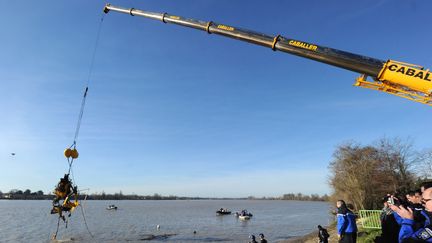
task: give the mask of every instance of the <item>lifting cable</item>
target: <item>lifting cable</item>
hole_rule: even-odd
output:
[[[71,149],[72,147],[76,150],[76,144],[80,129],[83,115],[86,102],[87,95],[89,88],[90,79],[93,71],[94,63],[97,49],[100,37],[100,33],[102,28],[102,24],[104,19],[105,14],[102,14],[101,21],[100,21],[98,29],[95,43],[91,59],[89,71],[87,76],[87,80],[86,85],[81,104],[80,110],[77,121],[75,133],[72,145],[68,148]],[[68,160],[70,168],[74,160],[73,156],[71,161]]]
[[[62,196],[58,196],[56,192],[57,192],[61,184],[62,180],[60,182],[58,186],[55,191],[56,197],[54,200],[53,205],[54,206],[52,211],[57,208],[59,216],[57,224],[57,228],[55,233],[52,238],[55,239],[57,235],[59,228],[59,223],[61,218],[65,221],[67,229],[67,222],[62,214],[65,203],[68,208],[71,203],[73,207],[63,211],[69,211],[69,215],[73,211],[75,207],[80,206],[81,211],[87,231],[93,239],[94,237],[88,227],[83,206],[78,203],[78,193],[77,186],[72,187],[72,182],[76,182],[73,175],[72,167],[74,159],[78,158],[78,152],[76,149],[77,141],[80,129],[86,101],[90,81],[93,71],[94,64],[97,48],[99,43],[100,35],[105,14],[102,12],[100,22],[98,27],[95,44],[93,50],[86,82],[84,93],[82,98],[80,110],[77,121],[76,126],[73,142],[71,146],[64,151],[64,155],[66,156],[68,164],[68,172],[64,178],[69,178],[70,173],[73,180],[68,180],[70,188],[74,188],[72,190],[66,197]],[[75,198],[75,202],[73,203],[69,201],[69,197],[73,195],[74,194]],[[64,200],[61,206],[57,203],[62,199]],[[88,198],[86,194],[84,201]],[[62,191],[60,187],[60,193]]]

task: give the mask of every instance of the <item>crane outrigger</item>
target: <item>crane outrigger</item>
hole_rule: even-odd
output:
[[[211,21],[207,22],[182,17],[165,13],[157,13],[140,10],[132,8],[126,8],[114,6],[107,4],[104,9],[105,13],[112,11],[128,14],[132,16],[139,16],[157,20],[167,23],[171,23],[204,31],[210,34],[216,34],[251,43],[271,48],[274,51],[280,51],[310,59],[328,64],[359,73],[360,75],[353,85],[380,91],[432,106],[432,71],[421,66],[392,60],[386,61],[343,51],[299,40],[286,38],[280,35],[272,36]]]

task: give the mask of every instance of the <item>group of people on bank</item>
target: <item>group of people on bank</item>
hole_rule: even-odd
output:
[[[375,243],[411,243],[432,242],[432,180],[421,184],[420,189],[406,193],[405,195],[398,195],[388,194],[382,199],[383,207],[380,217],[382,234],[374,240]],[[342,199],[337,202],[337,229],[338,239],[340,243],[355,243],[357,239],[357,233],[356,216],[347,206]]]
[[[382,235],[375,241],[380,243],[389,242],[409,243],[414,242],[432,242],[432,181],[422,184],[420,189],[415,191],[411,191],[402,196],[398,195],[387,195],[383,200],[383,208],[381,216]]]

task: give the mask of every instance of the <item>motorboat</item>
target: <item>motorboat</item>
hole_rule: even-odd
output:
[[[117,206],[113,205],[109,205],[106,209],[109,210],[117,210]]]
[[[228,215],[232,213],[232,212],[225,208],[226,209],[222,208],[216,211],[217,216],[218,215]]]
[[[237,217],[239,217],[239,219],[247,220],[251,218],[253,216],[252,213],[251,213],[246,210],[242,210],[241,212],[236,212],[235,215]]]
[[[241,215],[237,217],[241,220],[248,220],[253,216],[245,215],[241,216],[243,215]]]

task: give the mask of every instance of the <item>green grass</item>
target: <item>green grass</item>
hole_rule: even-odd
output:
[[[357,243],[373,243],[375,238],[380,235],[381,235],[381,230],[379,229],[364,229],[360,227],[359,227]]]

